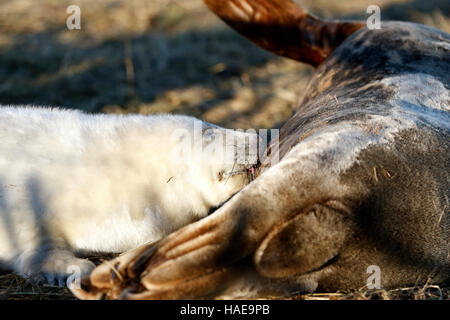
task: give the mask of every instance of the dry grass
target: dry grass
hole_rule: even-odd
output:
[[[450,300],[450,288],[442,287],[435,285],[428,285],[421,287],[412,287],[389,290],[369,290],[363,289],[350,292],[325,293],[303,294],[296,295],[289,297],[267,297],[264,299],[302,300],[314,300],[318,301],[323,300]],[[76,299],[67,288],[47,285],[35,285],[24,279],[14,274],[5,274],[0,276],[0,300],[74,300]]]
[[[411,287],[388,290],[362,290],[351,292],[327,293],[318,293],[298,296],[298,299],[309,300],[450,300],[450,289],[438,286],[439,285],[429,285],[422,287]]]
[[[80,109],[90,112],[112,112],[119,113],[136,112],[146,114],[161,112],[189,114],[220,125],[235,128],[260,128],[279,127],[290,117],[298,97],[303,91],[313,71],[310,67],[278,57],[257,48],[228,28],[202,5],[201,0],[15,0],[0,0],[0,104],[23,104],[54,105]],[[382,9],[382,20],[407,20],[428,24],[450,32],[450,2],[446,0],[302,0],[301,3],[315,14],[330,18],[365,19],[367,5],[378,4]],[[61,299],[72,298],[66,289],[30,285],[13,274],[0,275],[0,299]],[[381,297],[431,298],[429,294],[418,289],[381,292],[298,296],[302,299],[326,299]],[[82,30],[66,30],[66,7],[72,4],[80,5],[82,12]],[[442,289],[443,297],[448,298],[448,290]]]
[[[5,274],[0,276],[0,300],[71,300],[75,300],[75,297],[70,293],[69,289],[55,286],[43,285],[35,285],[24,279],[14,274]]]

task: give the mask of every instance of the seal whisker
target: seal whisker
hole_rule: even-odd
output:
[[[228,174],[231,172],[233,172],[234,169],[236,164],[236,160],[233,164],[233,166],[230,172],[226,172],[225,171],[224,176],[227,176],[227,178],[225,182],[225,186],[226,185],[229,179],[232,175]]]

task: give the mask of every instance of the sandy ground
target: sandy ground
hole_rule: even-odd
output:
[[[313,71],[311,67],[264,52],[238,35],[207,10],[200,0],[38,0],[0,0],[0,104],[26,104],[59,106],[80,109],[90,112],[121,113],[136,112],[146,114],[165,112],[192,115],[222,126],[233,128],[278,128],[289,118]],[[450,0],[343,0],[337,1],[315,0],[298,1],[313,13],[325,18],[356,19],[366,20],[366,8],[374,3],[381,7],[382,20],[403,20],[419,22],[450,32]],[[71,298],[64,289],[32,286],[13,275],[0,275],[0,298]],[[66,8],[74,3],[81,8],[81,30],[68,30],[66,26]],[[410,289],[408,298],[448,296],[448,292],[431,287]],[[371,298],[406,297],[401,290],[392,293],[377,293]],[[349,298],[348,294],[336,294],[325,298]],[[366,294],[355,292],[351,298],[364,298]]]

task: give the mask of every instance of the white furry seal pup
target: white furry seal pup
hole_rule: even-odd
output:
[[[81,276],[91,271],[94,265],[87,260],[75,257],[75,252],[122,252],[146,243],[155,241],[185,225],[206,216],[211,208],[217,207],[249,182],[249,172],[258,159],[254,146],[256,134],[224,129],[188,116],[162,115],[147,116],[137,115],[91,115],[76,111],[44,108],[0,106],[0,263],[22,275],[40,281],[63,284],[68,274],[78,271]]]
[[[79,298],[166,299],[245,296],[285,295],[291,292],[330,291],[358,289],[368,285],[385,289],[450,281],[450,77],[450,35],[434,28],[406,22],[383,22],[380,30],[369,30],[359,23],[324,22],[309,15],[289,0],[204,0],[215,13],[252,40],[270,50],[319,66],[308,86],[295,114],[281,129],[279,151],[280,162],[271,165],[276,145],[271,143],[271,153],[262,163],[260,175],[210,216],[173,233],[154,246],[143,247],[99,267],[83,280],[81,289],[73,291]],[[123,279],[113,276],[117,271]]]

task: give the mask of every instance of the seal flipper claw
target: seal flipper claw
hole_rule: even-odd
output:
[[[158,242],[153,242],[141,246],[137,248],[124,253],[109,261],[105,261],[94,269],[90,274],[82,278],[79,287],[73,285],[70,289],[75,296],[81,299],[95,300],[102,299],[107,294],[109,298],[117,298],[120,293],[121,289],[129,285],[128,282],[132,279],[138,277],[145,267],[145,264],[150,258],[156,249]],[[120,288],[119,292],[116,288]]]

